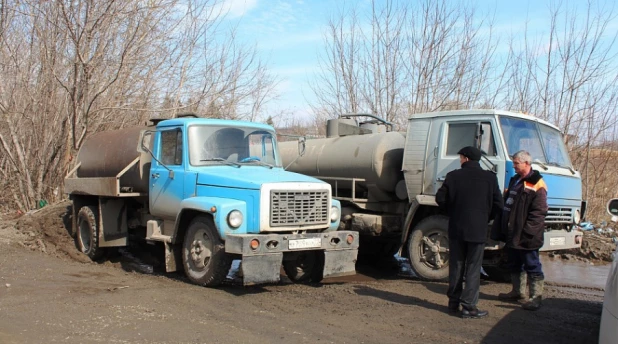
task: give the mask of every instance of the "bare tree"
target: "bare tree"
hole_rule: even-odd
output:
[[[34,208],[39,199],[51,201],[61,198],[64,175],[72,165],[74,157],[87,136],[100,130],[140,124],[150,117],[162,115],[170,116],[187,109],[212,112],[211,117],[258,119],[263,105],[269,100],[275,81],[255,54],[255,49],[237,44],[234,29],[221,24],[225,17],[215,1],[152,0],[147,2],[104,0],[51,1],[26,1],[2,1],[0,9],[0,72],[3,77],[0,90],[0,175],[11,182],[5,185],[8,190],[2,198],[11,207],[25,210]]]
[[[340,18],[330,20],[328,26],[328,33],[325,38],[326,46],[325,57],[318,62],[321,71],[312,87],[318,100],[318,105],[313,107],[317,115],[327,117],[350,112],[355,113],[361,110],[360,78],[361,68],[360,64],[362,39],[358,21],[358,15],[353,9],[348,12],[344,11]]]
[[[337,19],[330,21],[324,58],[320,62],[321,72],[312,87],[318,100],[314,107],[316,113],[327,113],[329,118],[347,112],[367,112],[381,116],[400,125],[405,125],[406,118],[412,113],[449,108],[461,108],[473,106],[486,96],[490,76],[495,67],[492,57],[496,46],[492,32],[491,21],[479,20],[474,9],[455,3],[428,0],[418,3],[390,1],[372,3],[371,16],[366,27],[355,12],[347,13],[342,11]]]
[[[311,86],[317,100],[312,106],[317,120],[334,117],[347,112],[367,112],[381,116],[403,127],[408,116],[413,113],[452,109],[482,107],[517,110],[532,114],[556,124],[564,133],[575,167],[581,171],[584,184],[584,198],[588,198],[590,213],[597,213],[617,190],[606,187],[615,157],[610,149],[615,141],[616,110],[618,103],[618,61],[616,54],[617,32],[611,30],[616,21],[615,9],[595,1],[584,3],[552,3],[548,8],[546,26],[540,28],[527,25],[505,39],[505,45],[499,45],[504,38],[494,34],[493,14],[479,15],[476,9],[463,3],[432,0],[409,2],[388,0],[382,2],[372,1],[370,15],[366,21],[358,12],[342,10],[335,19],[330,20],[325,38],[326,47],[320,61],[320,72]],[[507,46],[508,52],[500,53],[496,48]]]
[[[615,50],[617,34],[610,29],[617,16],[612,9],[589,2],[583,11],[576,7],[567,7],[560,3],[549,8],[548,32],[531,36],[526,29],[521,40],[515,35],[511,38],[509,62],[507,68],[509,81],[501,94],[504,98],[492,105],[499,107],[515,109],[530,113],[556,124],[566,134],[565,138],[576,168],[582,172],[584,198],[589,200],[589,213],[599,215],[611,193],[600,196],[596,187],[604,185],[614,161],[611,151],[605,148],[616,139],[611,131],[615,128],[615,113],[618,103],[618,67]]]

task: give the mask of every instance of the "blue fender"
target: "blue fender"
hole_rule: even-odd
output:
[[[178,228],[184,223],[183,216],[189,211],[195,211],[207,214],[211,214],[221,240],[225,240],[227,233],[239,234],[243,234],[247,233],[247,217],[246,203],[243,201],[232,199],[216,197],[192,197],[181,201],[180,206],[181,210],[177,217],[176,225],[174,237],[172,241],[175,242],[175,238],[179,230],[184,230],[187,228]],[[237,228],[233,228],[228,225],[227,220],[227,215],[234,210],[239,210],[243,215],[243,223]]]

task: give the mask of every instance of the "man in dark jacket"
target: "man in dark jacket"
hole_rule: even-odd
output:
[[[516,174],[510,181],[504,197],[505,202],[504,209],[495,219],[491,235],[492,239],[506,242],[507,266],[511,272],[512,286],[511,292],[498,294],[500,299],[518,301],[523,303],[523,308],[527,310],[538,310],[541,305],[544,283],[544,276],[539,258],[539,249],[543,246],[544,238],[544,220],[548,210],[547,199],[547,188],[539,172],[531,168],[531,155],[525,151],[519,151],[513,155],[513,164]],[[530,280],[530,299],[526,300],[526,288],[527,280]]]
[[[436,201],[442,210],[446,211],[449,217],[448,235],[449,239],[449,287],[447,293],[449,300],[449,312],[458,312],[460,303],[462,307],[462,318],[481,318],[489,313],[477,308],[480,284],[480,275],[485,244],[487,239],[488,223],[495,213],[501,211],[502,205],[502,199],[496,175],[489,171],[483,170],[479,164],[482,154],[479,149],[470,146],[462,148],[459,152],[461,168],[448,173],[443,184],[436,194]],[[462,288],[465,274],[465,288]]]

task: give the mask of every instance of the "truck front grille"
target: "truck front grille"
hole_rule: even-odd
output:
[[[547,215],[545,219],[545,223],[572,223],[572,208],[560,208],[550,207],[548,211]]]
[[[270,225],[274,227],[277,226],[293,226],[306,225],[327,224],[329,220],[328,190],[310,191],[287,191],[277,190],[271,192],[271,212]]]

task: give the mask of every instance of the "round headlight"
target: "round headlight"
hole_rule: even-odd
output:
[[[241,212],[237,210],[233,210],[228,214],[227,219],[228,225],[233,228],[237,228],[240,227],[243,221],[243,216]]]
[[[575,224],[579,224],[581,219],[581,216],[579,208],[578,210],[575,210],[573,218],[573,220]]]
[[[331,207],[330,220],[331,222],[335,222],[339,220],[340,216],[340,211],[338,207],[333,206]]]

